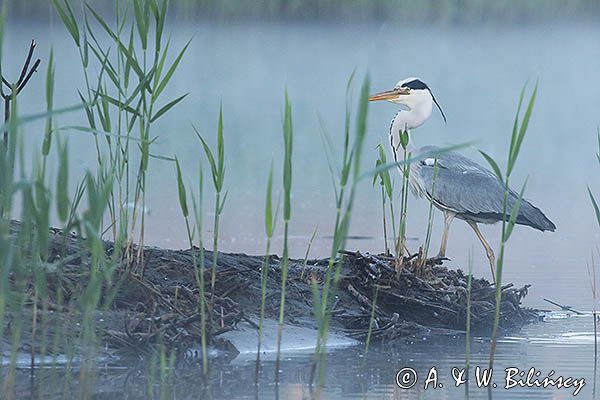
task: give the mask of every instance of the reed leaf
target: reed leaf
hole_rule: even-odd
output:
[[[376,168],[363,173],[359,176],[358,181],[362,180],[372,178],[372,176],[404,165],[410,165],[415,159],[428,158],[434,158],[438,157],[443,154],[460,149],[471,146],[476,143],[473,141],[455,145],[452,145],[434,150],[423,152],[416,155],[400,161],[387,163]]]
[[[536,83],[526,109],[525,113],[521,122],[520,129],[513,146],[511,146],[509,158],[508,162],[507,175],[511,173],[519,153],[526,131],[528,127],[533,108],[536,98],[538,86],[537,81]]]
[[[135,25],[138,31],[143,51],[147,49],[148,36],[149,28],[149,1],[135,0],[133,2],[134,13],[136,21]]]
[[[189,95],[189,92],[175,99],[168,103],[160,109],[150,118],[150,122],[154,122],[167,112],[173,107]]]
[[[600,210],[597,203],[595,198],[591,190],[588,185],[587,190],[588,190],[588,194],[592,203],[595,213],[598,224],[600,225]]]
[[[48,63],[46,81],[46,108],[48,113],[51,113],[53,109],[54,79],[54,60],[53,51],[51,49]],[[46,157],[49,153],[51,145],[52,129],[52,122],[53,120],[50,114],[46,119],[44,140],[42,147],[42,154]]]
[[[519,125],[519,119],[525,92],[526,86],[525,84],[520,92],[518,102],[517,109],[516,111],[511,134],[511,138],[509,148],[509,156],[513,153],[513,149],[517,140],[518,131]]]
[[[154,98],[158,98],[158,97],[163,91],[169,82],[171,78],[175,72],[182,58],[185,53],[191,42],[191,38],[182,49],[177,56],[158,85],[154,92]],[[162,64],[161,67],[162,70]],[[166,50],[165,53],[166,55]]]
[[[369,99],[368,101],[369,94],[368,92],[370,85],[369,77],[367,77],[361,88],[361,92],[357,116],[356,129],[356,134],[353,153],[355,157],[354,164],[354,178],[356,182],[359,177],[361,162],[361,157],[363,144],[366,133],[366,126],[367,122]]]
[[[56,194],[56,204],[58,217],[62,223],[66,223],[69,215],[68,177],[69,175],[69,165],[68,148],[65,142],[64,146],[59,144],[58,148],[59,154],[59,165],[57,177]]]
[[[292,116],[292,112],[287,91],[285,93],[284,116],[283,132],[284,142],[284,161],[283,176],[284,198],[284,206],[283,219],[289,221],[291,216],[291,196],[292,174],[292,155],[293,139]]]
[[[388,199],[392,200],[393,190],[389,170],[384,170],[380,174]],[[381,165],[387,164],[387,160],[384,148],[381,144],[378,144],[379,158],[381,161]]]
[[[208,145],[194,126],[193,128],[203,147],[206,156],[209,162],[211,169],[214,187],[217,188],[219,184],[218,179],[218,171],[216,162],[212,152]]]
[[[482,150],[478,150],[480,154],[481,154],[491,167],[496,175],[500,181],[504,181],[501,170],[500,169],[496,161],[489,155],[483,151]]]
[[[272,237],[274,228],[272,198],[273,174],[273,163],[271,163],[267,185],[266,193],[265,210],[265,232],[268,237]]]
[[[64,7],[59,0],[52,0],[52,4],[57,11],[63,23],[71,35],[78,48],[80,45],[80,33],[78,25],[71,6],[68,0],[63,0]]]
[[[10,129],[13,124],[15,128],[16,127],[21,127],[26,124],[50,117],[67,113],[73,112],[81,109],[85,107],[84,103],[71,106],[44,112],[31,114],[23,116],[14,115],[14,119],[11,118],[7,123],[0,125],[0,132]],[[12,99],[11,102],[15,102]]]
[[[180,206],[184,217],[187,218],[189,214],[186,191],[185,185],[183,181],[182,174],[179,162],[176,156],[175,159],[177,174],[177,180],[178,194]]]

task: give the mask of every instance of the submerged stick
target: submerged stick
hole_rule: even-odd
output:
[[[549,299],[543,298],[543,300],[560,308],[561,310],[566,311],[573,312],[578,315],[583,315],[583,313],[576,310],[572,307],[567,305],[562,305]]]

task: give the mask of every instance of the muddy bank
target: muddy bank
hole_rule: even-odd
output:
[[[467,276],[460,270],[447,269],[439,259],[420,263],[417,256],[405,259],[401,275],[396,277],[393,258],[383,255],[372,255],[346,251],[338,257],[341,264],[341,276],[333,305],[331,325],[334,332],[359,341],[365,340],[373,308],[375,317],[372,340],[390,342],[404,337],[457,333],[466,330]],[[141,250],[142,257],[123,258],[116,266],[111,278],[104,281],[100,303],[102,307],[96,314],[97,333],[103,344],[119,353],[147,354],[160,344],[183,355],[199,346],[201,335],[199,306],[200,294],[193,266],[194,257],[199,258],[200,249],[174,250],[146,247]],[[261,273],[264,257],[230,253],[219,253],[214,291],[210,286],[212,253],[205,250],[205,303],[210,312],[207,331],[211,345],[234,355],[238,350],[227,338],[227,332],[257,328],[261,294]],[[52,327],[68,324],[70,333],[76,334],[80,326],[80,300],[89,283],[90,257],[83,238],[53,230],[50,234],[50,249],[47,272],[47,294],[39,303],[38,326],[50,327],[46,333],[52,334]],[[328,263],[326,259],[290,260],[284,321],[289,326],[316,328],[313,310],[311,284],[322,285]],[[503,330],[515,330],[539,318],[536,311],[521,307],[520,302],[527,294],[528,286],[516,288],[509,284],[503,287],[500,325]],[[474,333],[489,334],[493,323],[495,287],[484,279],[472,279],[472,329]],[[268,261],[269,268],[266,297],[266,317],[273,320],[278,318],[281,283],[281,258],[272,254]],[[32,304],[33,286],[29,283],[25,315]],[[105,242],[105,252],[110,256],[115,251],[113,242]],[[16,235],[20,225],[13,221],[10,234]],[[29,337],[28,325],[25,321],[23,339]],[[45,321],[42,309],[51,314]],[[31,348],[32,344],[24,343],[23,349]],[[137,254],[139,249],[133,248],[131,254]]]

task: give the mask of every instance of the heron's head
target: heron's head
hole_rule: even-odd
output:
[[[403,105],[414,111],[430,115],[433,103],[437,106],[445,122],[446,118],[439,104],[435,98],[430,88],[420,78],[410,77],[398,82],[393,89],[381,92],[373,95],[369,97],[369,101],[377,101],[386,100],[393,103]]]

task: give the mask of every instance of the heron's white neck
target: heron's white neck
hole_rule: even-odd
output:
[[[431,105],[428,110],[425,108],[417,108],[406,110],[401,110],[396,114],[391,123],[390,130],[390,143],[394,151],[394,154],[397,159],[401,159],[403,150],[401,146],[400,135],[403,131],[407,131],[409,139],[407,150],[414,153],[416,149],[412,142],[411,133],[412,129],[419,127],[421,125],[427,120],[431,113]]]
[[[395,116],[393,122],[399,129],[406,130],[411,130],[419,127],[429,118],[432,112],[432,100],[431,96],[428,92],[419,98],[411,99],[411,103],[404,103],[408,110],[400,110]]]
[[[394,151],[394,155],[401,158],[402,148],[400,142],[400,134],[405,131],[409,131],[409,143],[406,149],[414,153],[415,147],[412,145],[410,132],[419,127],[429,118],[432,112],[433,100],[431,93],[427,90],[413,91],[409,98],[403,99],[402,104],[408,109],[398,111],[391,122],[390,131],[390,141]]]

